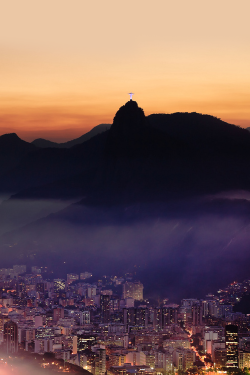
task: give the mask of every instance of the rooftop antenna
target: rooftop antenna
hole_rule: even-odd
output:
[[[130,100],[132,100],[132,95],[133,97],[134,93],[129,93],[130,97]]]

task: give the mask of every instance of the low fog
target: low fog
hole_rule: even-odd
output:
[[[14,361],[16,362],[12,362],[9,364],[0,364],[0,374],[3,375],[25,375],[29,374],[36,375],[52,375],[56,373],[48,370],[40,369],[34,366],[26,364],[22,361]]]
[[[0,199],[0,235],[4,233],[15,229],[39,219],[45,217],[50,214],[57,212],[62,209],[66,207],[73,202],[74,202],[78,199],[70,200],[56,200],[36,199],[38,200],[30,199],[18,199],[13,196],[2,196]]]
[[[0,236],[0,246],[2,266],[12,266],[12,263],[42,266],[47,266],[51,272],[51,277],[66,277],[66,273],[75,272],[91,271],[96,279],[105,275],[122,275],[127,272],[133,273],[135,279],[139,279],[145,284],[145,296],[156,298],[160,296],[178,302],[180,298],[205,297],[206,293],[213,292],[235,280],[242,281],[250,277],[249,269],[250,253],[250,204],[244,192],[235,192],[224,195],[167,203],[137,204],[126,207],[96,207],[73,204],[57,212]]]

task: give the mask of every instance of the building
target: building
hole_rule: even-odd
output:
[[[184,354],[183,367],[185,371],[193,367],[195,360],[195,352],[193,350],[189,349],[190,350],[185,350]]]
[[[124,365],[126,356],[124,354],[116,353],[111,353],[109,356],[109,367],[116,366],[122,366]]]
[[[39,282],[41,283],[37,283],[36,286],[36,291],[40,293],[44,293],[45,289],[44,284],[43,282]]]
[[[148,326],[149,317],[149,313],[148,308],[141,307],[139,308],[135,308],[131,307],[133,308],[124,308],[123,311],[123,323],[127,326],[139,326],[147,328]]]
[[[192,305],[192,321],[194,326],[197,326],[202,325],[202,316],[203,314],[202,309],[202,305],[199,303]]]
[[[61,292],[65,290],[65,280],[61,279],[54,279],[54,292],[57,293]]]
[[[235,325],[226,325],[225,329],[226,347],[226,367],[230,368],[231,367],[238,367],[238,327]]]
[[[53,320],[57,322],[59,319],[64,318],[64,308],[58,307],[56,308],[54,308],[53,311]]]
[[[77,352],[83,352],[88,349],[90,350],[93,345],[95,345],[96,341],[96,337],[92,335],[88,335],[82,334],[77,336]]]
[[[100,303],[101,315],[101,319],[103,323],[107,323],[109,321],[110,311],[110,295],[101,295],[100,298]]]
[[[142,301],[143,299],[143,284],[142,284],[139,282],[125,282],[123,285],[123,299],[130,298],[134,298],[132,299]]]
[[[84,280],[92,277],[92,274],[89,272],[82,272],[84,273],[80,273],[80,280]]]
[[[214,349],[213,358],[214,363],[216,368],[220,367],[224,367],[226,366],[227,356],[226,352],[226,348],[220,348],[218,347]]]
[[[129,352],[128,352],[125,359],[127,364],[128,363],[131,364],[133,366],[137,366],[146,365],[146,354],[144,352],[140,351],[131,351]]]
[[[84,311],[81,311],[80,314],[80,325],[89,324],[90,324],[90,311],[86,311],[88,310]]]
[[[17,324],[12,321],[11,321],[4,323],[4,345],[5,351],[8,355],[16,353],[18,350],[18,331]]]
[[[79,276],[78,274],[70,273],[71,274],[67,274],[67,283],[70,284],[75,281],[79,280]]]
[[[250,352],[245,352],[247,351],[240,350],[239,353],[239,368],[241,369],[246,368],[250,368]]]
[[[97,350],[97,356],[95,360],[95,375],[105,375],[106,371],[106,349],[101,349],[101,348]]]

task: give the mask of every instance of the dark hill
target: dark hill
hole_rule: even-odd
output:
[[[176,113],[172,114],[153,114],[147,117],[149,125],[165,132],[171,136],[189,143],[193,147],[204,149],[208,152],[224,153],[236,155],[239,153],[244,153],[249,154],[249,149],[250,135],[247,130],[234,125],[229,124],[215,117],[208,115],[204,115],[196,113]]]
[[[160,200],[171,199],[175,196],[182,196],[211,193],[225,190],[250,188],[250,180],[248,172],[250,165],[250,134],[245,130],[208,115],[181,113],[170,115],[151,115],[146,118],[142,109],[133,101],[129,101],[119,109],[114,118],[113,124],[109,132],[105,149],[105,156],[97,175],[96,182],[97,194],[90,198],[92,202],[102,201],[111,203]]]
[[[43,148],[58,148],[60,147],[59,145],[61,144],[51,141],[42,138],[38,138],[31,142],[31,144],[35,145],[36,147]]]
[[[15,167],[19,164],[23,157],[25,157],[28,153],[33,151],[37,149],[36,146],[29,143],[20,139],[15,133],[11,133],[0,136],[0,175],[11,169]]]
[[[81,191],[85,197],[84,201],[93,204],[116,204],[127,202],[161,200],[168,200],[174,197],[191,196],[198,194],[215,193],[219,191],[250,188],[250,177],[248,172],[250,168],[250,135],[248,131],[226,123],[212,116],[193,113],[178,113],[170,115],[153,115],[146,117],[143,111],[135,101],[129,101],[119,109],[115,116],[110,130],[92,138],[88,141],[68,149],[41,149],[30,155],[13,171],[4,177],[2,186],[6,188],[15,187],[16,191],[22,189],[36,187],[20,195],[42,197],[71,195]]]
[[[236,304],[234,306],[234,312],[240,312],[244,314],[249,314],[250,312],[250,297],[249,293],[245,293],[242,297],[240,301]]]
[[[69,148],[78,144],[85,142],[94,136],[104,132],[109,129],[111,125],[109,124],[101,124],[96,126],[88,132],[81,136],[77,138],[67,142],[61,143],[52,142],[48,140],[42,139],[43,138],[36,139],[31,143],[35,145],[36,146],[42,148]]]
[[[106,139],[106,132],[93,137],[82,144],[74,146],[68,149],[47,148],[34,151],[27,154],[25,158],[23,158],[18,166],[3,175],[0,188],[2,192],[16,192],[25,189],[37,186],[40,186],[39,191],[42,193],[45,189],[44,184],[50,184],[61,179],[66,179],[97,167],[103,154],[103,150]],[[60,182],[57,188],[58,198],[60,195]],[[35,148],[32,144],[31,146]]]

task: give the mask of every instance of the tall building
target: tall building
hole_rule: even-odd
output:
[[[64,308],[58,307],[56,308],[54,308],[53,311],[53,320],[57,322],[59,319],[64,318]]]
[[[153,326],[156,331],[163,329],[163,316],[162,309],[160,308],[155,308],[153,312]]]
[[[142,326],[146,328],[148,327],[148,315],[149,317],[148,309],[146,308],[140,307],[142,308],[137,308],[136,311],[135,320],[135,324],[138,326]]]
[[[224,348],[215,348],[213,355],[213,360],[215,364],[215,367],[225,367],[226,365],[227,356],[226,355],[226,349]]]
[[[131,307],[133,308],[124,308],[123,311],[123,323],[128,326],[139,326],[147,328],[148,326],[149,317],[149,313],[148,308],[141,307],[137,308]]]
[[[90,324],[90,311],[86,311],[88,310],[84,311],[81,311],[80,314],[80,325],[86,324]]]
[[[239,367],[240,369],[249,368],[250,366],[250,352],[245,351],[241,350],[239,352]]]
[[[164,322],[164,327],[171,324],[177,324],[178,316],[178,311],[177,307],[168,306],[170,307],[165,307],[163,308]]]
[[[133,298],[135,300],[139,300],[139,301],[143,300],[143,284],[139,282],[125,282],[123,285],[123,299],[129,298]]]
[[[205,317],[211,316],[216,317],[218,317],[219,313],[219,311],[218,302],[214,300],[202,300],[202,316]]]
[[[36,285],[36,291],[40,293],[44,293],[45,288],[44,287],[44,283],[42,282],[38,283]]]
[[[103,323],[107,323],[109,321],[110,311],[110,295],[101,295],[100,298],[100,303],[101,315],[102,321]]]
[[[65,290],[65,280],[61,279],[54,279],[54,292],[57,293],[61,292]]]
[[[11,321],[4,323],[4,342],[5,352],[8,354],[13,354],[17,352],[18,350],[18,331],[17,324],[12,321]]]
[[[105,375],[106,371],[106,349],[101,349],[101,348],[97,350],[97,356],[95,362],[95,375]]]
[[[166,328],[166,326],[177,323],[177,308],[173,307],[164,307],[162,308],[155,308],[153,311],[153,325],[154,329],[159,330]]]
[[[238,367],[238,326],[234,325],[226,325],[225,329],[226,347],[226,367]]]
[[[192,315],[193,325],[196,326],[202,325],[202,316],[203,314],[202,305],[199,303],[192,305]]]
[[[95,345],[96,341],[96,337],[92,335],[88,335],[82,334],[77,336],[77,352],[83,352],[86,350],[90,350],[93,345]]]

